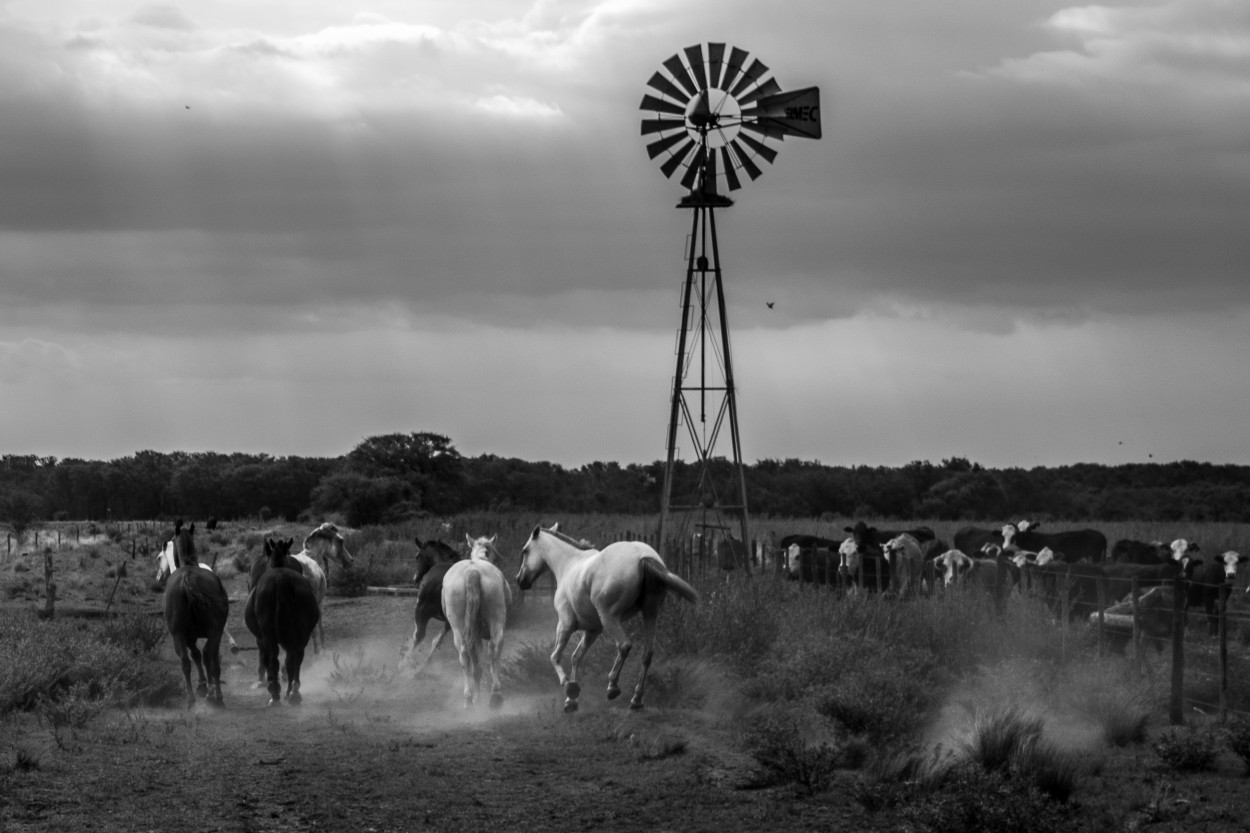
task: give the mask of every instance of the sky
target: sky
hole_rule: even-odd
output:
[[[664,458],[690,210],[675,207],[685,191],[648,158],[639,126],[648,77],[689,44],[724,42],[763,60],[783,89],[820,87],[823,139],[781,141],[776,159],[716,214],[744,460],[799,458],[834,465],[892,465],[962,456],[990,467],[1193,460],[1250,465],[1244,417],[1250,392],[1250,5],[1232,0],[1163,0],[1080,6],[1061,2],[654,0],[444,0],[359,2],[227,0],[150,4],[105,0],[0,0],[0,453],[112,460],[144,449],[340,456],[371,435],[428,431],[446,435],[463,455],[491,454],[577,466],[593,461],[648,462]]]

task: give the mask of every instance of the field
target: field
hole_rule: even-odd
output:
[[[225,709],[185,708],[169,639],[157,626],[160,595],[149,588],[154,567],[139,545],[169,531],[120,526],[88,533],[66,527],[53,551],[58,614],[49,622],[34,615],[44,605],[42,548],[0,563],[0,830],[567,830],[877,829],[882,830],[1247,830],[1246,736],[1193,712],[1179,731],[1167,725],[1167,653],[1147,652],[1140,670],[1127,657],[1100,650],[1086,628],[1063,634],[1031,599],[1014,599],[1001,619],[979,598],[920,599],[907,604],[843,599],[766,577],[710,572],[692,577],[704,596],[698,608],[668,601],[645,712],[603,698],[602,681],[613,652],[602,640],[588,655],[581,712],[567,716],[547,659],[553,620],[547,598],[526,599],[510,622],[504,709],[465,711],[450,639],[420,677],[397,669],[400,648],[412,629],[412,599],[402,596],[334,595],[324,610],[328,651],[305,662],[303,706],[266,708],[267,693],[254,688],[256,652],[225,655]],[[484,517],[454,520],[449,527],[366,529],[348,535],[358,563],[350,575],[331,575],[341,594],[366,583],[403,585],[414,538],[498,532],[505,555],[515,554],[532,520]],[[253,644],[241,621],[245,566],[265,534],[303,536],[301,526],[231,527],[197,534],[204,560],[215,560],[232,598],[230,629],[245,649]],[[1240,528],[1135,531],[1131,537],[1190,537],[1209,549],[1236,547]],[[599,541],[644,528],[632,519],[569,519],[561,528]],[[791,530],[830,533],[841,524],[758,523],[761,535]],[[638,667],[635,655],[621,679],[628,692]],[[1237,703],[1250,696],[1249,680],[1237,677]]]

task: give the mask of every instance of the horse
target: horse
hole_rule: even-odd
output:
[[[426,665],[452,628],[444,614],[442,603],[442,590],[444,577],[448,569],[462,557],[449,545],[439,540],[432,539],[423,543],[419,538],[415,538],[418,549],[415,572],[411,582],[418,587],[417,601],[414,613],[415,628],[402,653],[400,668],[412,663],[415,650],[424,638],[426,628],[430,619],[436,619],[444,623],[444,628],[433,642],[425,659],[418,667],[418,671]]]
[[[217,575],[209,569],[201,569],[196,556],[193,524],[186,528],[177,520],[173,542],[174,555],[182,566],[173,571],[168,580],[164,597],[165,622],[172,637],[175,651],[181,663],[186,688],[188,708],[194,707],[198,695],[205,696],[208,703],[219,706],[223,704],[221,685],[220,644],[229,612],[229,600],[225,589]],[[190,674],[192,659],[197,667],[200,682],[196,690],[192,689]],[[200,639],[205,640],[202,652],[195,644]]]
[[[643,648],[642,667],[629,708],[642,709],[646,677],[651,663],[657,618],[668,589],[695,605],[700,595],[691,585],[669,571],[657,552],[641,541],[620,541],[598,551],[585,541],[577,541],[559,531],[557,524],[546,530],[536,525],[522,549],[517,584],[524,591],[545,571],[550,569],[556,581],[553,603],[558,617],[555,645],[550,659],[566,695],[564,712],[576,712],[581,688],[577,681],[579,662],[604,630],[616,644],[617,656],[608,676],[607,699],[614,699],[621,693],[617,681],[633,645],[622,623],[640,612],[643,617],[641,637]],[[579,629],[584,635],[572,655],[568,673],[564,670],[560,658],[571,636]]]
[[[287,699],[292,705],[300,703],[300,668],[308,642],[320,618],[320,611],[313,588],[302,573],[285,566],[293,540],[277,541],[265,539],[264,550],[269,565],[248,597],[245,609],[245,621],[249,629],[257,638],[262,662],[265,666],[270,697],[269,705],[274,706],[281,700],[281,686],[279,680],[279,648],[286,653]]]
[[[495,710],[502,705],[501,682],[498,674],[508,608],[511,603],[511,589],[501,570],[492,561],[498,559],[494,536],[473,538],[465,534],[470,550],[470,558],[451,564],[443,578],[441,596],[443,610],[452,632],[464,676],[464,693],[466,709],[473,705],[481,681],[480,640],[488,640],[488,659],[491,682],[490,707]]]
[[[175,539],[171,538],[163,549],[157,553],[158,568],[154,581],[153,589],[165,586],[169,578],[180,566],[178,557],[175,551]],[[238,653],[240,649],[228,629],[223,629],[222,639],[232,653]],[[198,562],[194,566],[215,573],[215,567]]]

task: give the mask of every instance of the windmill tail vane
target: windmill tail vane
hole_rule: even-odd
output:
[[[816,86],[785,92],[769,74],[768,67],[744,50],[721,43],[695,44],[668,58],[646,83],[651,91],[644,94],[639,108],[653,115],[642,120],[641,134],[649,139],[646,148],[650,159],[664,157],[660,169],[670,179],[680,173],[680,184],[702,199],[714,199],[719,194],[718,181],[721,176],[729,192],[743,187],[740,172],[753,181],[763,173],[758,160],[771,164],[778,153],[769,142],[780,142],[788,136],[821,139],[820,91]]]

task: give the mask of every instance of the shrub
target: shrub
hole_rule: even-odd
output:
[[[911,796],[900,804],[900,815],[920,828],[933,833],[976,831],[983,833],[1051,833],[1056,830],[1078,830],[1072,811],[1051,800],[1033,784],[1002,771],[989,771],[971,762],[952,767],[939,789]]]
[[[1239,720],[1230,724],[1226,731],[1227,742],[1230,748],[1243,762],[1246,768],[1247,774],[1250,774],[1250,721]]]
[[[745,732],[743,740],[747,750],[771,778],[774,783],[793,783],[811,794],[827,787],[841,757],[835,745],[826,740],[813,739],[793,709],[760,715]]]
[[[1162,733],[1152,745],[1156,753],[1166,766],[1175,771],[1202,771],[1211,768],[1217,754],[1217,748],[1214,737],[1210,733],[1202,731],[1171,729]]]
[[[105,641],[137,653],[150,653],[157,649],[167,638],[168,630],[162,617],[135,613],[120,616],[105,622],[101,630],[101,638]]]

